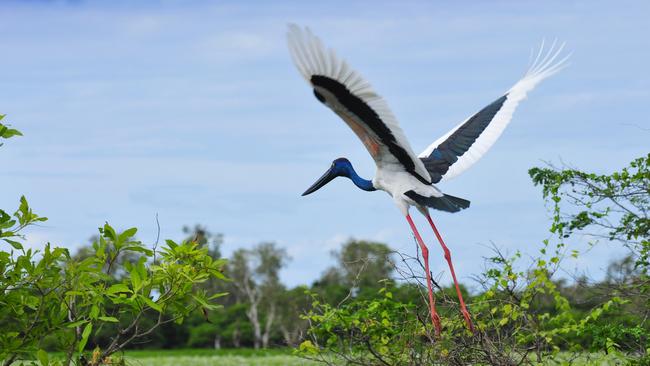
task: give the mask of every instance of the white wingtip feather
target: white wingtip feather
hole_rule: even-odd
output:
[[[557,61],[556,61],[563,51],[566,45],[566,42],[562,42],[559,46],[556,38],[548,49],[546,49],[544,39],[542,42],[536,57],[521,81],[527,80],[532,81],[536,84],[540,81],[551,76],[569,65],[567,62],[571,55],[571,52]]]
[[[320,75],[332,78],[344,84],[353,93],[360,97],[373,99],[378,97],[368,82],[363,79],[360,74],[354,71],[344,60],[337,58],[336,54],[333,49],[326,47],[320,39],[307,27],[302,28],[294,24],[288,24],[287,38],[291,56],[294,63],[305,80],[309,83],[312,75]]]

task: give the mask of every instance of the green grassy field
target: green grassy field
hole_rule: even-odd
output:
[[[257,351],[249,349],[221,350],[197,349],[190,350],[171,350],[149,351],[129,351],[125,353],[125,357],[127,364],[135,366],[183,366],[187,365],[206,366],[210,365],[229,366],[292,366],[315,365],[318,363],[305,360],[292,355],[290,350],[267,350]]]
[[[292,356],[292,349],[273,349],[256,351],[252,349],[231,349],[221,350],[199,349],[183,349],[181,350],[157,350],[127,351],[124,355],[127,365],[132,366],[255,366],[312,366],[322,364]],[[553,360],[544,360],[539,366],[563,365],[582,366],[598,365],[603,366],[620,366],[629,364],[622,357],[611,355],[605,355],[601,353],[586,353],[577,355],[568,353],[561,353]],[[16,363],[21,366],[34,365],[30,361]],[[51,354],[54,358],[61,359],[63,355]],[[530,357],[530,361],[534,363],[534,358]]]
[[[184,366],[188,365],[205,366],[211,365],[228,366],[287,366],[318,365],[318,363],[302,359],[292,355],[290,349],[276,349],[255,351],[251,349],[214,350],[205,349],[187,349],[183,350],[165,350],[129,351],[124,354],[127,364],[135,366]],[[625,364],[621,359],[615,356],[606,356],[602,354],[585,354],[576,358],[568,354],[561,354],[555,361],[543,362],[542,365],[557,365],[572,361],[572,365],[578,366],[587,365],[600,365],[604,366]]]

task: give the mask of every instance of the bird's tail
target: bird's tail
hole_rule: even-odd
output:
[[[439,198],[433,197],[429,198],[428,206],[435,209],[452,213],[457,212],[470,206],[470,201],[457,197],[445,194],[444,196]]]
[[[465,199],[446,194],[441,197],[425,197],[418,194],[413,191],[409,191],[404,194],[419,204],[425,206],[438,210],[453,213],[458,212],[469,207],[471,202]]]

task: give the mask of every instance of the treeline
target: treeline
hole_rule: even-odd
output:
[[[571,169],[535,168],[530,171],[531,178],[554,209],[550,229],[556,238],[541,241],[536,252],[506,256],[495,248],[486,270],[476,274],[472,288],[480,289],[470,294],[461,286],[477,325],[477,333],[469,335],[461,320],[454,290],[434,283],[445,330],[440,340],[432,335],[427,313],[423,267],[420,258],[394,252],[388,244],[351,239],[334,252],[335,265],[325,270],[319,279],[306,286],[288,288],[279,281],[279,273],[288,262],[286,251],[272,243],[261,243],[251,249],[237,249],[225,263],[224,272],[230,281],[211,280],[201,285],[210,293],[228,292],[228,296],[221,298],[221,308],[188,317],[180,324],[168,323],[145,344],[135,344],[131,347],[172,348],[195,347],[297,347],[302,356],[333,364],[342,361],[363,364],[405,364],[429,361],[459,364],[486,362],[496,364],[525,364],[532,358],[539,362],[567,352],[577,356],[586,351],[612,355],[633,363],[648,362],[650,330],[650,280],[648,276],[650,265],[650,158],[650,154],[630,162],[629,166],[611,174],[601,175]],[[562,274],[562,263],[569,257],[579,258],[580,253],[569,249],[566,239],[585,234],[627,249],[627,257],[612,260],[601,280],[595,281],[585,276],[569,278]],[[220,257],[221,237],[200,226],[186,228],[187,240],[198,243],[216,260]],[[100,348],[103,344],[100,331],[94,340]]]
[[[198,285],[209,293],[228,293],[217,301],[221,308],[204,312],[196,312],[183,319],[182,323],[174,322],[166,323],[146,338],[128,347],[136,349],[183,348],[219,348],[296,346],[306,339],[308,321],[304,318],[315,300],[336,304],[346,299],[373,298],[386,279],[393,279],[395,274],[392,259],[392,250],[384,243],[350,239],[339,250],[331,253],[336,260],[335,265],[325,270],[321,277],[308,286],[289,288],[280,281],[279,272],[289,264],[290,259],[285,249],[271,242],[263,242],[250,249],[238,249],[227,259],[223,271],[228,280],[213,278]],[[215,261],[221,259],[222,234],[211,233],[205,226],[197,225],[193,227],[184,227],[185,242],[193,242],[204,248]],[[87,348],[103,348],[112,340],[114,329],[107,327],[89,339]],[[401,285],[399,295],[406,301],[421,301],[418,286]],[[141,255],[130,252],[119,255],[113,268],[124,268],[126,262],[137,263]],[[78,249],[74,258],[83,259],[93,253],[98,237],[92,237],[91,243]],[[155,323],[158,314],[154,312],[144,313],[145,323]],[[109,273],[117,282],[125,273],[110,269]],[[52,339],[44,343],[45,349],[55,349],[57,340]]]
[[[319,278],[309,285],[288,288],[279,279],[279,272],[290,262],[286,250],[270,242],[261,243],[250,249],[237,249],[227,261],[223,271],[229,281],[213,279],[199,285],[210,293],[229,293],[218,301],[221,307],[207,312],[198,311],[186,317],[182,323],[172,322],[165,324],[145,338],[127,347],[134,349],[277,347],[296,347],[308,338],[309,323],[307,315],[326,304],[331,307],[377,299],[388,287],[393,301],[426,309],[422,279],[415,275],[407,277],[404,270],[423,271],[416,259],[411,258],[416,265],[411,267],[403,261],[403,254],[396,253],[385,243],[351,239],[331,254],[335,259],[335,265],[325,270]],[[612,261],[602,281],[594,282],[585,276],[572,279],[563,278],[551,281],[560,295],[568,300],[571,310],[577,318],[587,318],[594,308],[601,305],[625,284],[641,283],[645,276],[629,255],[621,260]],[[599,342],[604,347],[615,339],[628,350],[641,347],[646,343],[636,335],[642,333],[639,316],[647,313],[647,304],[641,299],[626,304],[626,311],[607,314],[589,325],[589,331],[572,337],[571,343],[589,346]],[[216,260],[221,258],[222,235],[213,233],[201,225],[184,228],[185,241],[196,242]],[[456,296],[453,288],[436,285],[440,308],[445,317],[460,317],[453,304]],[[557,305],[550,295],[536,297],[534,305],[537,310],[555,318],[565,310]],[[113,329],[108,328],[97,332],[88,342],[88,349],[103,348],[112,341]],[[462,284],[461,291],[469,304],[486,296],[490,288],[470,294]],[[139,256],[132,254],[118,258],[122,265],[124,261],[137,262]],[[145,323],[155,323],[158,313],[144,313]],[[78,250],[76,257],[83,257],[94,249],[89,245]],[[480,289],[483,284],[478,277],[471,287]],[[45,343],[45,348],[55,349],[56,340],[52,339],[52,347]],[[123,274],[111,271],[112,276],[118,278]]]

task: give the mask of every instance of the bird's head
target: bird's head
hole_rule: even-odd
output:
[[[354,170],[349,160],[345,158],[338,158],[333,161],[329,169],[311,186],[301,195],[305,196],[312,193],[316,191],[337,177],[343,176],[351,178],[352,174]]]

